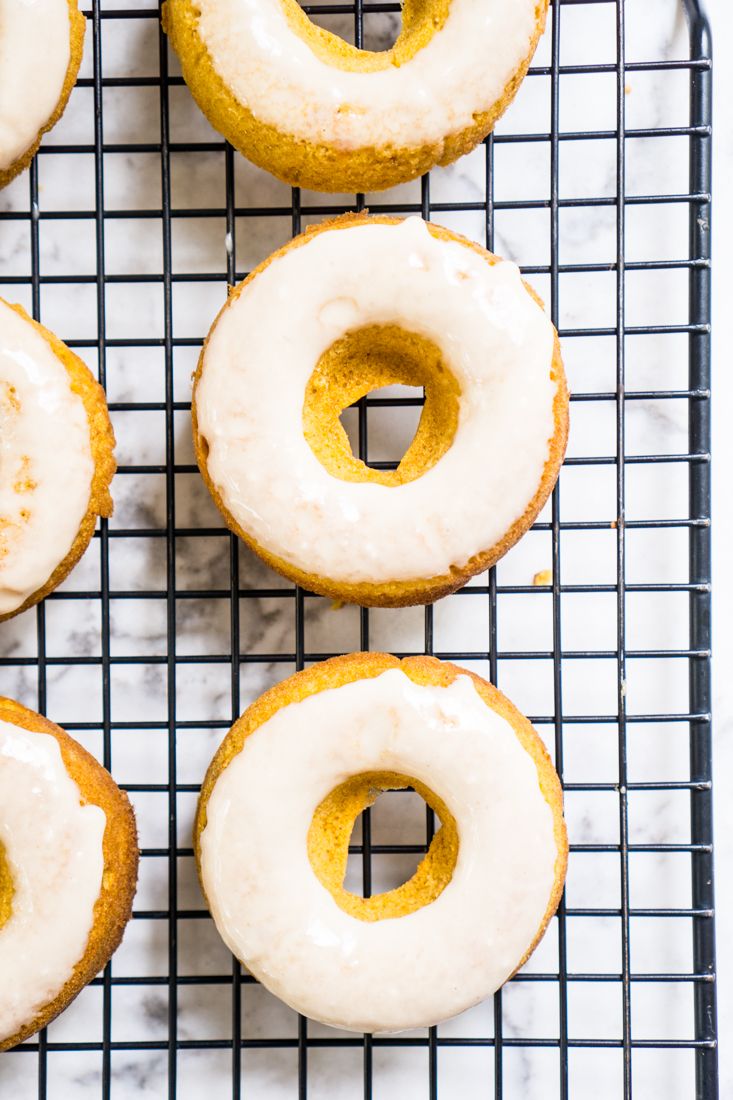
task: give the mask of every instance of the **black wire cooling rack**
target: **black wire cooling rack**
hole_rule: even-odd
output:
[[[542,262],[520,253],[523,270],[545,296],[572,369],[574,426],[591,406],[606,413],[606,446],[570,454],[551,504],[519,547],[547,569],[532,575],[500,566],[435,608],[388,612],[333,608],[259,567],[208,509],[188,447],[188,377],[203,336],[225,290],[277,244],[320,217],[366,206],[365,196],[338,199],[291,191],[248,166],[190,111],[190,129],[177,118],[189,95],[172,66],[156,8],[95,2],[88,16],[87,60],[69,112],[0,212],[0,294],[22,301],[100,370],[121,446],[114,519],[102,523],[92,548],[67,584],[38,608],[1,628],[2,691],[41,709],[95,749],[135,801],[141,826],[141,886],[127,939],[104,973],[55,1024],[0,1062],[0,1094],[5,1097],[347,1097],[548,1097],[717,1097],[711,808],[709,452],[711,47],[706,19],[697,0],[687,0],[690,54],[626,60],[625,20],[647,0],[554,0],[545,40],[519,96],[531,99],[526,115],[511,114],[470,159],[473,175],[462,202],[444,200],[444,172],[369,201],[369,208],[444,220],[463,215],[486,246],[511,251],[510,217],[534,226]],[[433,653],[481,670],[523,704],[551,747],[565,787],[572,846],[567,894],[534,960],[492,1002],[449,1025],[395,1037],[354,1036],[322,1028],[283,1009],[223,952],[195,888],[188,828],[202,770],[231,719],[268,684],[336,650],[370,648]],[[380,826],[375,806],[352,847],[353,872],[369,893],[389,858],[410,862],[425,850],[432,823],[408,844]],[[690,116],[627,127],[628,106],[650,78],[686,82]],[[628,190],[628,157],[639,148],[649,166],[674,142],[689,154],[689,187]],[[690,307],[655,324],[635,315],[639,280],[662,273],[684,278]],[[630,220],[676,225],[680,212],[689,224],[689,253],[635,257],[629,251]],[[611,60],[563,59],[562,28],[581,11],[610,31]],[[640,406],[651,408],[664,433],[673,407],[685,441],[671,454],[629,445]],[[610,256],[577,258],[566,218],[579,212],[610,218]],[[360,456],[373,459],[377,418],[421,401],[395,394],[362,400],[354,414]],[[562,106],[580,100],[588,77],[605,79],[612,116],[596,126],[565,125]],[[612,165],[606,192],[574,193],[562,170],[579,149]],[[534,157],[545,185],[539,198],[504,194],[506,156]],[[349,17],[359,46],[373,13],[397,12],[397,4],[357,2],[306,8],[316,18]],[[613,315],[602,322],[561,309],[579,284],[611,306]],[[663,644],[638,635],[637,608],[672,625]],[[651,473],[656,509],[638,514],[635,477]],[[579,687],[601,668],[610,684],[577,700]],[[604,642],[580,640],[574,622],[607,628]],[[518,684],[516,669],[547,690],[537,704]],[[582,500],[600,500],[596,512],[569,510],[580,476]],[[139,49],[147,60],[120,70],[118,56]],[[676,508],[666,508],[664,478],[673,471]],[[541,607],[546,638],[535,645],[532,624]],[[682,575],[666,568],[672,549],[683,554]],[[638,694],[659,680],[663,705]],[[114,256],[124,239],[134,258],[121,267]],[[628,572],[631,554],[648,562],[647,573]],[[213,238],[214,259],[201,260]]]

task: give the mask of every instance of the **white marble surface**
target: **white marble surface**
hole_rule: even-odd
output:
[[[165,541],[128,537],[110,540],[110,588],[158,592],[162,598],[111,601],[111,654],[152,660],[111,666],[111,718],[131,725],[112,736],[112,770],[122,784],[163,784],[168,778],[166,731],[136,728],[135,723],[167,720],[165,565]],[[175,217],[172,232],[173,271],[222,277],[173,284],[173,336],[201,339],[225,293],[224,159],[219,153],[201,152],[171,158],[172,203],[177,210],[221,207],[221,218]],[[161,221],[138,215],[161,207],[160,160],[156,152],[106,154],[105,207],[131,213],[105,222],[106,274],[162,273]],[[733,764],[733,704],[726,658],[733,655],[722,611],[730,595],[730,519],[724,482],[717,509],[717,661],[719,894],[726,921],[733,910],[729,888],[733,827],[725,780]],[[176,715],[201,726],[177,732],[177,781],[196,785],[223,731],[210,723],[232,718],[230,665],[194,662],[177,666]],[[99,553],[96,542],[64,588],[90,594],[83,601],[48,600],[45,616],[48,655],[100,656]],[[721,244],[731,223],[724,199],[733,183],[733,145],[723,86],[718,123],[718,478],[724,477],[731,432],[726,430],[725,258]],[[685,56],[686,31],[677,0],[627,0],[629,61]],[[633,983],[633,1034],[638,1039],[693,1036],[690,983]],[[688,777],[685,727],[646,723],[629,727],[629,778],[650,781]],[[114,986],[111,1037],[116,1043],[163,1042],[168,1034],[167,986]],[[628,127],[686,124],[687,74],[629,73],[626,101]],[[100,665],[49,665],[47,712],[61,723],[101,723],[104,697]],[[685,596],[631,594],[626,645],[632,649],[685,647],[688,638]],[[685,141],[651,139],[628,142],[627,194],[684,191],[688,180]],[[159,338],[165,325],[160,281],[106,285],[107,337]],[[629,454],[675,453],[686,449],[686,405],[678,401],[628,401],[626,446]],[[103,67],[107,76],[154,76],[158,70],[157,22],[144,18],[103,21]],[[499,595],[498,648],[515,654],[552,649],[550,592]],[[678,258],[688,255],[684,206],[627,208],[627,259]],[[559,1036],[558,984],[519,980],[502,994],[503,1035],[512,1039]],[[39,157],[40,209],[89,211],[94,205],[94,157],[89,153]],[[563,264],[614,261],[615,215],[611,205],[562,209],[559,258]],[[158,402],[164,399],[163,354],[160,348],[108,348],[107,383],[111,402]],[[565,779],[572,783],[617,781],[617,741],[613,726],[570,723],[564,728]],[[686,276],[675,270],[627,275],[627,324],[672,323],[686,319]],[[562,64],[615,61],[612,4],[569,5],[562,13]],[[43,274],[95,274],[95,222],[81,218],[40,222],[40,261]],[[629,517],[683,516],[687,505],[683,467],[634,464],[626,468]],[[686,384],[686,344],[680,337],[628,338],[628,389],[681,388]],[[107,143],[154,142],[160,137],[157,88],[106,88],[103,127]],[[621,1039],[620,982],[596,981],[568,985],[568,1029],[573,1038]],[[266,596],[239,602],[242,653],[293,654],[293,599]],[[689,857],[636,854],[630,859],[632,905],[685,906],[689,901]],[[690,971],[691,948],[687,921],[634,920],[631,961],[634,971]],[[229,601],[178,599],[176,653],[194,657],[231,651]],[[615,194],[614,143],[563,142],[559,174],[562,198]],[[545,199],[548,193],[549,147],[527,143],[496,146],[495,199]],[[685,710],[688,699],[679,661],[629,661],[627,706],[635,714]],[[231,1038],[231,990],[227,984],[178,987],[178,1035],[183,1041]],[[686,580],[686,536],[673,530],[628,532],[628,581]],[[563,646],[570,650],[615,648],[615,595],[601,592],[563,597]],[[558,312],[564,329],[614,324],[615,275],[562,274]],[[561,478],[562,519],[612,520],[615,514],[615,467],[569,465]],[[567,76],[561,83],[561,129],[614,128],[616,106],[614,76]],[[568,967],[574,973],[616,974],[620,967],[619,921],[603,917],[568,920]],[[615,712],[616,668],[612,659],[564,661],[563,705],[567,716]],[[450,597],[435,608],[435,651],[487,650],[488,597],[477,594]],[[695,1094],[690,1052],[636,1050],[634,1056],[635,1098],[688,1100]],[[559,1055],[555,1048],[504,1048],[504,1096],[529,1100],[559,1096]],[[165,526],[165,477],[150,471],[117,476],[112,530]],[[636,792],[630,799],[630,836],[635,843],[689,840],[685,795]],[[70,341],[96,337],[96,285],[83,283],[42,286],[42,319]],[[612,584],[616,533],[609,530],[563,533],[562,583]],[[495,249],[530,268],[549,262],[549,214],[536,210],[497,211]],[[229,588],[229,540],[209,536],[176,540],[177,589]],[[437,1061],[440,1096],[449,1100],[485,1095],[493,1088],[493,1049],[442,1047]],[[166,1050],[115,1049],[110,1062],[114,1100],[167,1095]],[[167,922],[134,920],[112,965],[115,977],[164,977],[168,972]],[[427,1098],[427,1050],[374,1048],[374,1097]],[[574,907],[619,905],[618,859],[613,855],[579,852],[571,857],[567,903]],[[120,464],[158,467],[165,462],[164,413],[120,410],[114,414]],[[309,1051],[309,1097],[362,1096],[362,1049],[345,1047]],[[297,1095],[297,1050],[244,1050],[244,1096],[272,1100]],[[620,1050],[572,1048],[569,1062],[570,1096],[616,1099],[623,1094]],[[566,804],[573,844],[613,843],[618,837],[618,805],[615,793],[571,791]],[[500,659],[498,684],[532,716],[549,718],[553,709],[552,662]],[[614,340],[568,338],[563,345],[572,390],[608,392],[615,387]],[[231,1096],[230,1050],[179,1050],[179,1098]],[[102,1054],[92,1051],[48,1055],[48,1096],[86,1100],[101,1095]],[[181,919],[177,967],[180,975],[228,975],[232,965],[209,920]],[[306,651],[321,653],[359,648],[359,612],[306,600]],[[574,403],[569,456],[608,456],[614,451],[614,403]],[[242,1011],[244,1038],[296,1038],[296,1016],[259,987],[246,985]],[[246,270],[289,237],[292,222],[285,216],[237,218],[236,269]],[[0,295],[29,303],[29,289],[2,280],[31,272],[28,221],[0,220]],[[370,612],[370,645],[396,651],[423,648],[423,610]],[[380,800],[373,823],[374,839],[416,841],[424,834],[421,802],[405,794]],[[92,986],[48,1031],[49,1042],[100,1042],[102,990]],[[482,199],[485,160],[480,150],[431,178],[433,202]],[[526,585],[552,562],[549,532],[532,532],[498,566],[499,585]],[[530,76],[498,132],[548,130],[549,80]],[[189,528],[221,526],[196,472],[176,475],[176,524]],[[290,205],[290,190],[236,157],[237,206]],[[143,848],[163,849],[168,843],[168,795],[135,791]],[[18,1053],[0,1057],[0,1096],[21,1100],[37,1094],[36,1055]],[[49,144],[93,142],[92,90],[80,87]],[[173,87],[170,98],[173,141],[215,139],[184,87]],[[137,910],[165,910],[168,899],[167,860],[153,856],[143,859]],[[33,611],[0,627],[0,654],[22,658],[36,653],[36,617]],[[370,457],[396,457],[410,433],[405,420],[370,417]],[[292,664],[267,660],[240,668],[241,704],[292,670]],[[444,1037],[492,1037],[493,1005],[485,1004],[438,1029]],[[36,705],[36,669],[0,667],[0,691]],[[185,911],[202,907],[191,858],[178,858],[178,905]],[[240,585],[278,589],[285,585],[242,550],[239,555]],[[175,399],[187,401],[196,348],[175,348]],[[559,934],[554,924],[525,972],[556,971]],[[384,857],[376,866],[375,888],[386,888],[410,873],[405,857]],[[178,844],[187,848],[196,794],[182,790],[177,798]],[[718,60],[733,46],[726,0],[714,0]],[[434,214],[435,218],[482,241],[482,214]],[[187,411],[176,412],[175,462],[192,463]],[[28,210],[27,175],[0,194],[0,210]],[[418,183],[390,192],[392,201],[420,201]],[[722,989],[721,1035],[731,1031],[731,1000]],[[723,1057],[724,1096],[733,1091],[733,1058]],[[721,963],[733,980],[733,964],[721,923]],[[82,729],[78,737],[101,754],[101,734]],[[529,275],[534,286],[549,300],[548,276]],[[376,28],[373,45],[389,33],[389,20]],[[306,204],[327,205],[333,200],[304,194]],[[536,64],[550,61],[547,35]],[[82,75],[91,75],[91,39]],[[335,1033],[309,1024],[312,1037]],[[537,725],[550,743],[551,725]],[[94,367],[94,348],[81,351]]]

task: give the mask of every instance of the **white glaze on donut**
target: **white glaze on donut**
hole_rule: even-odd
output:
[[[34,144],[39,132],[52,115],[60,99],[70,60],[70,20],[67,0],[0,0],[0,171],[7,169]]]
[[[442,141],[445,136],[475,125],[474,115],[484,112],[503,96],[505,88],[529,52],[537,21],[537,0],[452,0],[445,24],[413,58],[401,66],[368,73],[343,71],[322,61],[289,25],[281,0],[199,0],[199,34],[220,77],[237,98],[258,120],[312,142],[325,142],[344,150],[387,145],[410,147]]]
[[[41,333],[0,299],[0,615],[16,610],[32,594],[40,589],[69,552],[88,507],[94,470],[87,416],[81,397],[72,391],[67,371]]]
[[[12,1036],[58,995],[84,953],[93,921],[93,909],[101,889],[104,864],[102,843],[106,821],[104,811],[96,805],[80,805],[80,791],[65,769],[57,740],[53,736],[30,731],[0,720],[0,834],[14,886],[11,915],[0,931],[0,1041]]]
[[[208,444],[207,470],[231,516],[263,547],[303,571],[343,582],[383,582],[442,576],[495,545],[529,506],[540,484],[554,431],[554,401],[559,383],[551,378],[555,333],[548,318],[523,285],[517,266],[506,262],[491,263],[466,245],[433,237],[418,217],[396,224],[369,223],[323,232],[269,264],[222,313],[210,336],[195,397],[198,429]],[[461,387],[458,430],[448,451],[420,478],[399,486],[343,482],[325,471],[303,436],[302,414],[306,384],[322,353],[350,329],[376,323],[394,323],[434,340]]]
[[[268,988],[303,1014],[354,1031],[390,1031],[429,1025],[458,1013],[494,992],[511,975],[536,936],[551,898],[557,854],[552,812],[540,789],[536,764],[521,745],[511,725],[486,705],[468,677],[460,676],[448,687],[418,686],[397,668],[373,677],[324,691],[281,709],[247,738],[241,751],[219,776],[207,803],[207,824],[201,836],[201,878],[215,923],[228,946]],[[307,834],[315,809],[331,791],[351,776],[374,770],[395,771],[423,782],[446,803],[458,827],[459,851],[452,879],[435,901],[405,917],[363,923],[341,910],[313,872],[307,853]]]

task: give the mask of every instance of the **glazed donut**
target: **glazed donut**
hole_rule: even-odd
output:
[[[393,48],[382,53],[360,50],[311,23],[295,0],[166,0],[163,22],[181,62],[183,75],[197,103],[212,125],[249,159],[290,184],[327,192],[380,190],[414,178],[438,164],[447,165],[473,148],[489,133],[514,96],[526,73],[545,24],[547,0],[404,0],[401,33]]]
[[[111,516],[113,503],[108,489],[115,470],[114,439],[103,390],[84,363],[48,330],[31,319],[22,308],[0,301],[0,622],[45,598],[67,575],[90,543],[98,516]]]
[[[0,0],[0,189],[29,165],[39,146],[43,135],[51,129],[61,116],[75,83],[82,57],[86,21],[79,11],[77,0]]]
[[[195,375],[193,400],[194,444],[200,470],[228,525],[272,567],[309,590],[361,605],[394,606],[429,602],[452,591],[499,559],[531,525],[549,494],[560,470],[567,436],[567,392],[557,336],[541,305],[513,264],[501,261],[466,239],[416,218],[399,219],[347,215],[296,238],[257,268],[230,296],[207,337]],[[416,436],[396,471],[373,471],[354,457],[338,417],[344,408],[373,389],[395,383],[425,386],[425,405]]]
[[[432,658],[360,653],[332,659],[298,673],[261,696],[230,729],[208,770],[199,800],[194,839],[201,883],[218,930],[231,950],[265,986],[296,1010],[322,1022],[352,1031],[387,1032],[432,1025],[479,1002],[500,987],[529,957],[560,901],[566,868],[567,848],[560,783],[541,741],[526,718],[489,683],[464,670]],[[442,823],[414,877],[397,890],[363,899],[343,890],[349,839],[355,817],[382,791],[409,786],[416,788],[437,813]]]
[[[137,872],[138,854],[134,816],[127,796],[118,788],[107,771],[71,737],[49,720],[11,700],[0,698],[0,975],[0,1050],[10,1049],[47,1025],[105,965],[120,941],[131,911]]]

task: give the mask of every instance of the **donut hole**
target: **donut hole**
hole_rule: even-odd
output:
[[[312,21],[296,0],[283,0],[286,16],[291,27],[321,60],[333,67],[347,71],[370,72],[401,66],[412,59],[418,51],[427,46],[436,32],[442,28],[448,15],[451,0],[404,0],[400,12],[367,14],[363,21],[363,49],[354,44],[355,20],[350,14],[334,13],[321,13]],[[346,102],[341,109],[348,110],[350,106]]]
[[[424,392],[421,387],[391,386],[370,391],[366,396],[370,400],[375,398],[385,403],[370,406],[368,416],[368,457],[364,464],[371,469],[396,469],[413,443],[418,428],[423,406]],[[343,410],[339,418],[348,438],[352,453],[358,456],[360,445],[360,409],[353,405]]]
[[[303,409],[303,429],[305,438],[317,458],[331,475],[347,482],[372,482],[390,486],[405,484],[420,477],[436,464],[452,444],[458,424],[460,388],[437,345],[425,336],[405,330],[395,325],[371,325],[350,331],[329,347],[320,358],[307,384]],[[371,467],[355,456],[341,417],[348,408],[367,395],[393,385],[424,388],[424,402],[414,436],[395,468]]]
[[[402,31],[402,11],[382,12],[363,11],[362,20],[362,38],[361,49],[366,52],[379,53],[392,50]],[[357,24],[353,13],[321,11],[310,15],[310,21],[316,26],[332,34],[351,46],[355,46],[357,29]],[[299,6],[304,7],[304,0]]]
[[[355,819],[350,839],[347,869],[343,885],[348,892],[357,896],[366,897],[398,889],[413,877],[426,853],[433,835],[442,823],[417,792],[410,788],[379,793],[371,806],[367,808]],[[431,820],[431,829],[426,830],[427,819]]]
[[[307,842],[309,858],[315,874],[342,910],[361,920],[373,921],[404,916],[433,902],[451,881],[458,854],[458,833],[455,819],[440,798],[422,783],[398,773],[376,771],[353,776],[333,790],[317,807],[309,829]],[[413,875],[407,881],[386,892],[362,898],[344,888],[347,865],[349,842],[357,819],[384,791],[401,790],[412,787],[435,812],[440,822],[426,854],[419,862]]]
[[[392,51],[402,32],[402,12],[370,12],[366,11],[363,18],[363,39],[362,46],[363,50],[373,52]]]
[[[14,888],[9,863],[3,843],[0,840],[0,927],[1,929],[10,917],[12,910],[12,901],[14,892]]]

